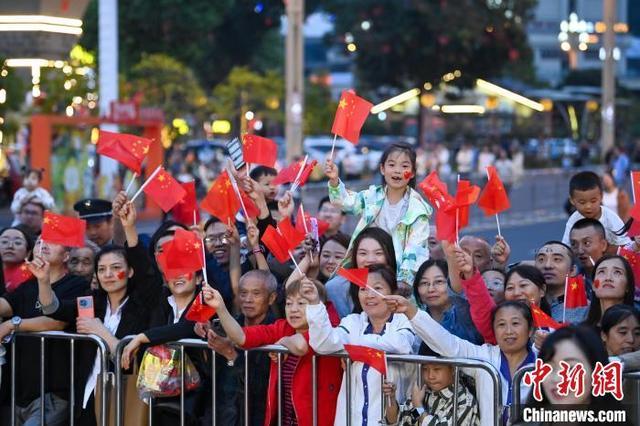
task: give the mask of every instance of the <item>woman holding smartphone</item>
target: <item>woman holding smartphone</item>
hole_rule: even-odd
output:
[[[44,314],[58,320],[76,324],[76,331],[81,334],[95,334],[107,342],[110,352],[114,353],[120,339],[128,335],[139,333],[148,328],[152,310],[158,305],[162,287],[162,282],[152,278],[150,267],[146,251],[138,241],[138,236],[135,228],[136,210],[132,204],[123,203],[116,211],[122,223],[127,239],[127,247],[113,246],[105,246],[95,257],[95,269],[99,288],[90,292],[87,297],[76,300],[58,300],[52,290],[49,281],[49,264],[43,259],[37,256],[31,264],[31,270],[38,280],[39,288],[39,299]],[[98,387],[100,368],[99,358],[94,345],[79,345],[77,357],[77,391],[76,400],[81,401],[76,412],[77,425],[95,425],[97,414],[94,407],[95,399],[95,391]]]

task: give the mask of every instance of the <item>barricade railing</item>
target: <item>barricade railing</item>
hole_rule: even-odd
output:
[[[522,367],[514,374],[512,382],[513,384],[513,402],[511,408],[510,419],[517,419],[522,410],[520,385],[526,373],[535,370],[535,364],[529,364]],[[633,380],[634,384],[634,392],[636,396],[640,396],[640,372],[629,372],[623,374],[623,380]],[[640,409],[636,409],[634,421],[630,424],[640,425]],[[587,392],[590,389],[587,385]]]
[[[421,364],[429,363],[450,365],[454,367],[454,380],[453,407],[457,406],[459,379],[459,368],[475,368],[485,371],[491,378],[493,386],[493,413],[495,425],[500,425],[502,409],[501,404],[501,382],[498,371],[489,363],[479,360],[451,358],[443,358],[414,355],[394,355],[388,354],[387,359],[388,364],[399,363]],[[211,379],[212,425],[217,426],[216,393],[216,359],[215,352],[208,347],[206,341],[195,339],[184,339],[177,342],[170,342],[166,344],[179,347],[180,353],[180,370],[181,382],[180,407],[180,426],[185,425],[185,399],[184,384],[185,372],[184,368],[185,348],[198,348],[210,351],[212,375]],[[252,351],[268,352],[277,354],[278,376],[282,375],[282,355],[290,353],[285,347],[277,345],[270,345],[250,350],[244,350],[244,398],[243,402],[244,424],[249,426],[249,360],[248,353]],[[128,336],[120,341],[116,349],[115,359],[116,367],[116,417],[118,426],[123,425],[123,403],[121,358],[124,347],[130,342],[133,336]],[[313,426],[317,425],[318,406],[317,395],[317,356],[312,356],[312,412]],[[333,356],[345,359],[346,363],[347,380],[345,384],[346,392],[346,405],[347,413],[351,413],[351,380],[351,361],[345,352],[320,356]],[[282,424],[282,380],[278,380],[277,392],[278,398],[277,425]],[[381,388],[381,419],[385,418],[385,397]],[[152,404],[149,403],[149,425],[152,425]],[[457,409],[453,409],[453,424],[457,423]],[[347,426],[351,426],[351,416],[347,415],[346,422]],[[421,385],[421,374],[419,370],[416,378]],[[484,398],[488,395],[478,395]]]
[[[96,344],[100,363],[101,391],[99,425],[106,426],[106,391],[109,378],[107,363],[107,357],[109,352],[107,343],[101,338],[95,335],[76,334],[53,331],[48,332],[22,332],[16,333],[16,337],[40,339],[40,425],[45,426],[45,396],[46,392],[45,385],[46,378],[45,363],[46,354],[45,350],[47,341],[58,340],[69,341],[70,349],[70,386],[69,409],[69,424],[73,426],[75,422],[75,388],[76,384],[75,377],[76,372],[75,363],[75,341],[88,341]],[[11,392],[11,426],[16,426],[16,354],[19,348],[15,344],[16,340],[15,336],[11,344],[11,364],[10,368]]]

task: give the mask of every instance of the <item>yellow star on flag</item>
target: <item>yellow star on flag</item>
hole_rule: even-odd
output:
[[[346,108],[347,104],[346,100],[345,99],[341,99],[339,103],[338,107],[343,109]]]

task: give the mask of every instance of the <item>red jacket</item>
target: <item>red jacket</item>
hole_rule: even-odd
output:
[[[320,356],[317,360],[317,426],[333,426],[335,415],[337,398],[340,390],[343,371],[341,367],[340,359],[336,357]],[[299,426],[311,426],[313,422],[312,387],[312,357],[315,353],[309,345],[308,352],[300,358],[294,372],[291,392],[294,409]],[[283,318],[272,324],[244,327],[245,339],[244,349],[248,349],[276,343],[282,337],[294,335],[296,331]],[[265,414],[265,426],[269,426],[275,423],[278,409],[277,392],[278,377],[277,363],[271,362],[268,396]],[[333,306],[328,302],[327,307],[332,325],[336,327],[339,323],[339,317]],[[308,332],[303,334],[308,343]]]

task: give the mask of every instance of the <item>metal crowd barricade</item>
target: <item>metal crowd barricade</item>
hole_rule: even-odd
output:
[[[523,379],[525,374],[534,370],[534,364],[529,364],[520,368],[514,375],[512,383],[513,383],[513,403],[511,407],[510,419],[517,419],[519,414],[522,410],[520,387],[520,384]],[[623,373],[623,379],[629,380],[633,380],[634,384],[634,389],[635,395],[640,395],[640,372]],[[635,413],[636,417],[632,424],[640,425],[640,409],[637,408]]]
[[[109,379],[107,364],[108,345],[103,339],[95,335],[76,334],[53,331],[48,332],[28,332],[17,333],[16,335],[22,338],[36,338],[40,339],[40,407],[40,425],[45,426],[45,382],[46,378],[45,373],[45,344],[47,340],[64,340],[69,341],[70,347],[70,388],[69,411],[69,424],[73,426],[75,422],[75,345],[75,341],[89,341],[96,344],[98,352],[102,377],[101,384],[102,389],[100,401],[101,413],[99,421],[101,426],[106,426],[106,390]],[[15,369],[17,348],[15,344],[16,340],[15,337],[12,343],[11,360],[11,426],[16,426],[16,373]]]
[[[414,355],[394,355],[388,354],[387,359],[388,363],[407,363],[416,364],[433,363],[449,365],[453,365],[455,382],[453,407],[457,406],[459,368],[478,368],[489,374],[493,383],[494,419],[493,423],[497,426],[501,424],[501,383],[498,371],[490,364],[484,361],[467,359],[429,357]],[[199,348],[209,350],[211,355],[212,381],[211,385],[212,409],[212,425],[217,426],[216,399],[216,359],[215,352],[208,348],[206,341],[195,339],[184,339],[177,342],[171,342],[167,344],[180,347],[181,367],[180,371],[182,382],[180,401],[180,426],[185,425],[184,374],[184,367],[185,347]],[[129,336],[121,340],[116,350],[116,425],[123,426],[123,406],[121,361],[122,351],[133,337]],[[244,397],[243,406],[245,426],[249,426],[249,384],[248,376],[249,366],[248,355],[250,351],[244,350]],[[317,426],[317,356],[313,356],[312,361],[312,410],[313,426]],[[289,353],[287,349],[278,345],[270,345],[250,350],[255,351],[277,353],[278,375],[282,374],[282,355]],[[282,424],[282,381],[278,380],[278,410],[277,425]],[[346,362],[347,377],[351,377],[352,362],[344,352],[324,356],[332,356],[344,358]],[[347,412],[351,413],[351,380],[346,381],[346,404]],[[385,414],[385,396],[381,389],[381,414],[383,419]],[[457,423],[457,410],[453,409],[453,424]],[[150,403],[149,425],[152,425],[152,404]],[[347,415],[347,426],[351,426],[351,416]],[[421,380],[420,371],[416,379]]]

